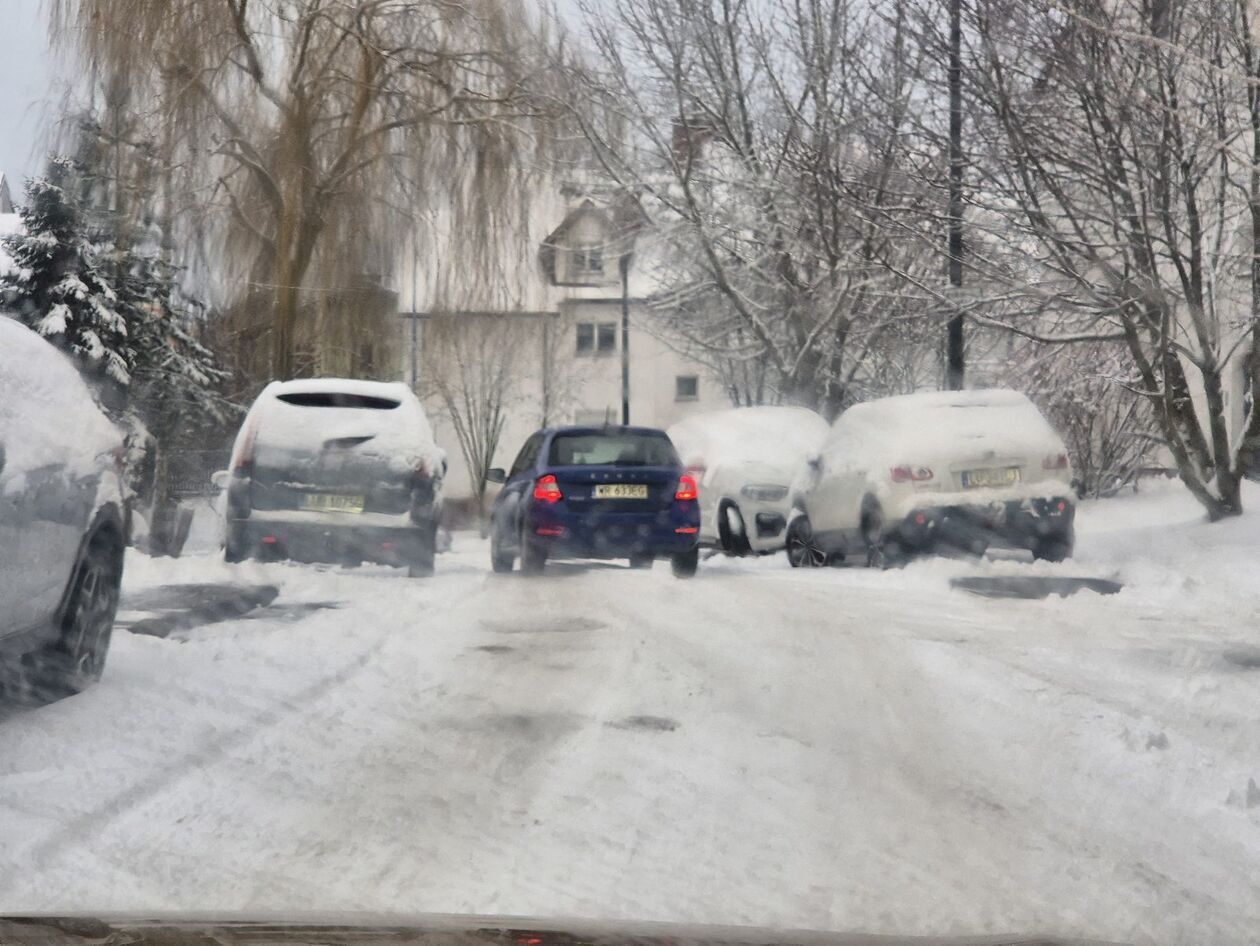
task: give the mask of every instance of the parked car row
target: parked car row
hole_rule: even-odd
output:
[[[502,485],[490,515],[491,565],[496,572],[538,573],[555,558],[627,559],[638,568],[668,558],[677,576],[694,575],[702,547],[737,556],[785,551],[794,568],[858,561],[879,567],[940,550],[981,554],[995,546],[1028,550],[1036,558],[1059,561],[1071,555],[1074,539],[1070,462],[1062,441],[1030,401],[1015,391],[923,392],[850,406],[831,426],[813,411],[792,407],[741,407],[692,417],[666,430],[613,425],[546,428],[528,438],[509,469],[490,469],[487,480]],[[226,493],[226,556],[231,562],[250,557],[405,565],[414,576],[432,574],[446,463],[415,395],[403,384],[316,379],[269,384],[251,408],[232,450],[231,469],[217,476]]]
[[[565,558],[626,559],[636,568],[667,558],[676,576],[693,576],[703,547],[732,555],[785,553],[795,568],[858,561],[879,567],[945,549],[978,554],[995,547],[1025,549],[1041,560],[1061,561],[1074,550],[1072,471],[1062,440],[1027,398],[1013,391],[990,390],[894,396],[849,407],[832,426],[810,411],[785,406],[736,409],[694,417],[668,430],[610,425],[547,428],[528,437],[509,470],[491,469],[487,479],[502,486],[491,512],[490,553],[493,571],[539,574],[549,560]],[[123,439],[68,358],[12,319],[0,318],[0,671],[53,693],[77,691],[101,675],[118,601],[129,522],[123,477]],[[433,574],[447,463],[415,394],[404,384],[311,378],[268,384],[250,409],[237,435],[227,470],[219,472],[225,557],[397,565],[420,577]]]

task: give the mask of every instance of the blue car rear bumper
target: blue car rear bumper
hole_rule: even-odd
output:
[[[571,511],[559,503],[552,506],[533,506],[527,515],[526,528],[532,540],[547,548],[549,557],[569,557],[607,559],[643,556],[665,557],[687,552],[696,546],[698,539],[699,513],[697,503],[674,503],[669,509],[642,513],[618,512],[604,513]]]

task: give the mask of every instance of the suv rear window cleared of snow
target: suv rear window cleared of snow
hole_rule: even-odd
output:
[[[397,400],[378,396],[332,392],[296,392],[277,395],[278,399],[288,404],[305,407],[342,408],[389,410],[398,408],[401,402]]]
[[[603,465],[626,466],[679,466],[679,460],[671,442],[664,434],[646,433],[590,434],[559,434],[552,442],[549,455],[549,466],[586,466]]]

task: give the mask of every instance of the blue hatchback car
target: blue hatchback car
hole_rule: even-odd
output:
[[[574,427],[540,429],[527,440],[509,471],[491,469],[488,480],[506,484],[494,503],[490,528],[492,565],[495,572],[510,572],[519,554],[523,574],[540,574],[548,558],[629,559],[632,567],[649,567],[655,558],[670,558],[675,576],[692,577],[697,570],[699,514],[696,482],[685,470],[667,434],[659,429],[626,426]]]

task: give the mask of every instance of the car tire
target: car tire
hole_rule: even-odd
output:
[[[629,565],[631,569],[650,569],[654,562],[654,556],[648,554],[644,555],[632,555],[629,560]]]
[[[747,533],[746,524],[741,512],[735,503],[728,501],[719,506],[718,517],[718,535],[723,551],[730,555],[741,557],[747,555],[752,551]]]
[[[899,541],[888,536],[885,531],[882,510],[876,501],[868,500],[863,509],[861,520],[861,532],[866,551],[866,563],[869,568],[884,569],[893,568],[905,564],[906,558],[905,549]]]
[[[546,547],[530,540],[523,533],[520,542],[520,566],[522,574],[529,575],[540,575],[544,570],[547,558],[547,551]]]
[[[1053,563],[1060,563],[1070,558],[1073,553],[1073,541],[1069,538],[1058,536],[1042,538],[1034,547],[1032,551],[1035,560],[1045,561]]]
[[[420,543],[413,559],[408,565],[408,576],[414,578],[423,578],[432,577],[435,572],[437,525],[435,522],[419,526]]]
[[[497,574],[507,574],[513,571],[516,555],[509,551],[503,551],[500,547],[500,530],[492,520],[489,525],[490,551],[492,571]]]
[[[801,514],[789,524],[785,538],[785,547],[790,566],[796,568],[825,567],[829,562],[829,556],[814,538],[809,517]]]
[[[226,530],[224,546],[224,558],[227,563],[241,563],[250,557],[249,551],[245,544],[243,529],[229,524]]]
[[[106,533],[98,533],[88,544],[81,560],[75,568],[60,621],[60,636],[55,642],[29,656],[32,665],[27,680],[40,697],[53,699],[81,692],[101,677],[111,641],[114,620],[119,602],[123,552],[121,544]]]
[[[699,547],[694,547],[688,551],[671,556],[671,569],[674,576],[680,578],[691,578],[697,573],[699,559]]]

